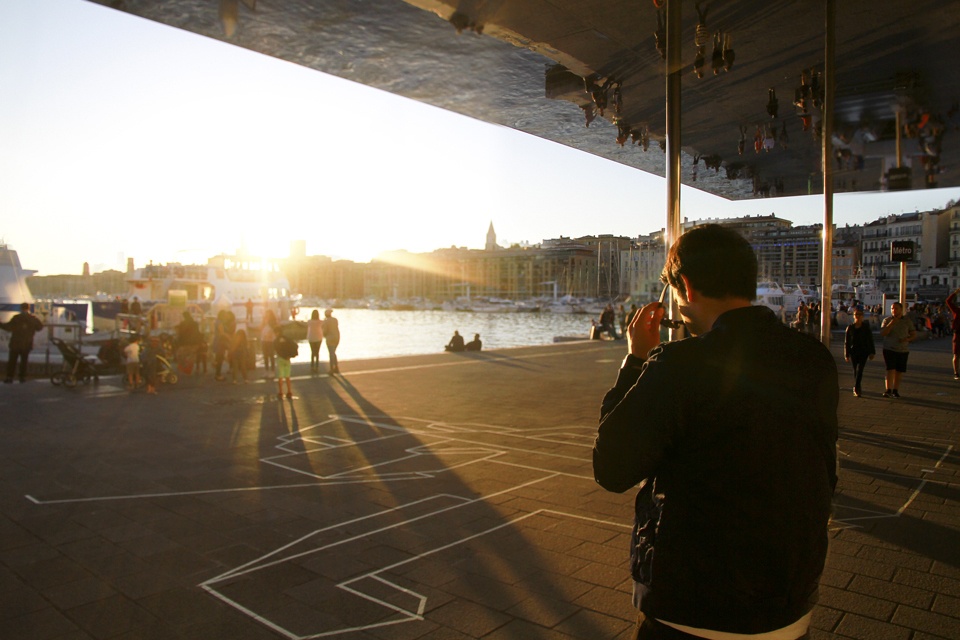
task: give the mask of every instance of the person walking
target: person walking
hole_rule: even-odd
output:
[[[952,315],[951,331],[953,336],[952,341],[952,363],[954,375],[954,379],[960,380],[960,296],[960,287],[948,295],[945,302]]]
[[[894,302],[891,307],[892,315],[885,318],[881,325],[880,334],[884,337],[883,348],[883,353],[886,369],[886,389],[883,396],[887,398],[900,398],[899,389],[903,374],[905,373],[909,354],[909,343],[915,339],[917,335],[914,323],[903,315],[903,306],[898,302]]]
[[[310,368],[311,372],[319,372],[319,352],[323,338],[323,331],[322,326],[324,322],[320,320],[318,310],[313,309],[310,320],[307,323],[307,340],[311,350],[311,357]]]
[[[875,356],[875,347],[872,330],[870,323],[864,320],[864,311],[858,308],[854,310],[854,322],[846,327],[844,348],[846,361],[852,363],[855,381],[854,388],[854,394],[857,398],[862,396],[862,388],[861,384],[863,372],[867,360],[873,360]]]
[[[324,313],[325,317],[322,326],[322,334],[326,338],[329,360],[329,373],[340,373],[336,351],[340,338],[338,319],[333,317],[333,309],[326,309]]]
[[[634,601],[639,610],[634,640],[725,639],[795,640],[806,637],[828,550],[828,526],[837,479],[838,377],[834,356],[816,338],[785,328],[768,307],[750,305],[756,293],[757,259],[748,241],[731,229],[717,225],[701,225],[683,234],[669,250],[662,278],[670,286],[691,339],[657,345],[665,309],[656,301],[643,307],[628,328],[627,352],[614,387],[604,396],[593,454],[594,479],[606,490],[621,493],[639,484],[630,554]]]
[[[20,304],[20,312],[11,318],[9,322],[0,324],[0,328],[11,333],[8,348],[8,357],[5,383],[9,384],[13,382],[14,375],[17,369],[17,364],[19,359],[19,377],[20,383],[25,383],[29,354],[32,349],[34,334],[42,330],[43,324],[37,317],[29,313],[29,304],[25,302]]]

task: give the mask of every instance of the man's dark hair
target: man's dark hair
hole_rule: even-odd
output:
[[[20,311],[25,312],[29,310],[29,304],[25,302],[22,302],[20,306]]]
[[[680,236],[668,252],[666,263],[661,275],[661,280],[687,295],[680,275],[686,276],[692,287],[706,297],[721,299],[730,297],[753,300],[756,296],[757,273],[758,269],[756,256],[748,241],[735,231],[715,224],[696,227]]]

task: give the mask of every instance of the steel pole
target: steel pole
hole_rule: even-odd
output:
[[[668,251],[680,234],[680,183],[681,115],[682,29],[682,0],[666,0],[666,54],[666,164],[667,204],[665,247]],[[676,320],[680,319],[678,301],[671,295],[669,317]],[[682,337],[682,330],[671,330],[670,335],[671,341]]]
[[[832,134],[835,81],[835,18],[836,0],[825,0],[826,17],[825,24],[825,65],[823,81],[824,93],[822,112],[822,163],[824,186],[824,220],[822,236],[822,277],[821,300],[821,341],[825,346],[830,347],[832,280],[833,212]]]
[[[904,311],[906,311],[906,297],[907,275],[907,262],[900,262],[899,285],[899,301]]]

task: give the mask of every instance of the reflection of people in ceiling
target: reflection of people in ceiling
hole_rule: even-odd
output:
[[[767,113],[775,120],[778,116],[778,108],[779,104],[777,99],[775,89],[771,87],[768,91],[768,102],[766,106]]]
[[[697,52],[694,63],[694,69],[698,78],[702,78],[704,74],[704,66],[705,62],[706,46],[710,38],[710,34],[706,25],[707,7],[702,8],[698,1],[696,8],[698,15],[698,23],[695,33],[695,44],[697,48]]]
[[[724,36],[723,54],[724,66],[725,71],[730,71],[735,61],[735,53],[732,47],[731,35],[728,31]]]
[[[712,57],[712,68],[714,75],[718,75],[723,67],[723,56],[722,35],[719,29],[714,36],[714,47]]]
[[[655,32],[656,47],[661,56],[664,61],[666,60],[666,38],[665,13],[663,9],[657,9],[657,29]]]
[[[740,136],[738,144],[738,150],[739,156],[743,154],[745,150],[747,127],[741,124],[739,127],[740,132]]]

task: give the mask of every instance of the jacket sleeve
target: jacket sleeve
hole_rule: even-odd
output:
[[[851,352],[853,340],[854,325],[850,325],[845,329],[844,350],[844,358],[851,358]]]
[[[641,365],[639,359],[630,356],[625,360],[616,384],[605,396],[601,409],[601,419],[593,452],[593,467],[596,481],[607,490],[619,493],[627,490],[646,478],[653,476],[666,450],[671,444],[674,427],[673,412],[670,399],[676,397],[669,383],[669,366],[656,359],[662,352],[662,347],[657,347],[646,362]]]

